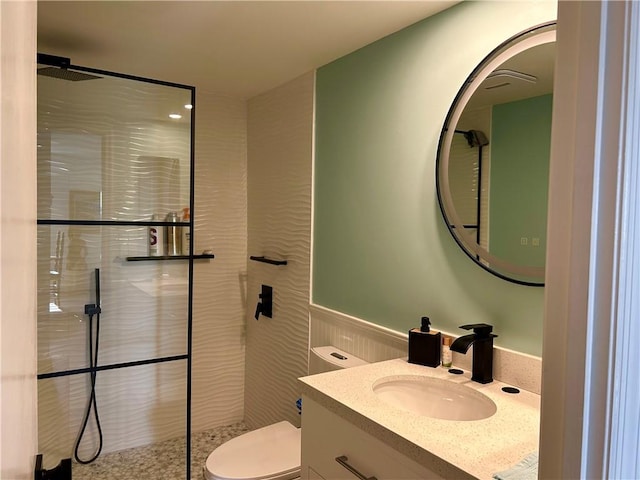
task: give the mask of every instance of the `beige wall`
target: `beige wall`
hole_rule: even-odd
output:
[[[0,4],[0,91],[2,98],[0,119],[0,342],[0,478],[19,480],[33,478],[33,468],[37,445],[36,402],[36,305],[34,293],[36,286],[36,253],[35,130],[36,118],[35,96],[36,2],[1,2]]]
[[[246,316],[247,328],[247,343],[245,381],[245,419],[249,427],[254,428],[282,420],[299,425],[299,417],[295,403],[299,396],[296,378],[307,374],[311,220],[314,73],[309,73],[250,100],[248,110],[248,255],[288,260],[287,266],[277,266],[250,261],[248,267],[249,279]],[[273,318],[260,317],[256,322],[254,315],[262,283],[273,287]]]

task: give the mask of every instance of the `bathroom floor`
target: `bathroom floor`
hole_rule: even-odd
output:
[[[74,462],[72,474],[74,480],[177,480],[184,479],[186,470],[185,459],[185,438],[181,437],[155,444],[120,451],[102,455],[94,462],[88,465],[79,464]],[[202,468],[208,456],[214,448],[228,440],[248,431],[246,425],[242,422],[192,434],[191,451],[192,462],[191,469],[191,480],[202,480]]]

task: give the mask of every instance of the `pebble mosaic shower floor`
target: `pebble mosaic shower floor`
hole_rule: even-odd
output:
[[[129,449],[102,455],[94,462],[88,465],[83,465],[73,462],[72,475],[74,480],[184,480],[186,468],[185,461],[185,439],[182,437],[147,446]],[[202,469],[208,456],[214,448],[230,439],[249,431],[243,422],[193,434],[191,446],[192,463],[191,468],[191,480],[203,480]]]

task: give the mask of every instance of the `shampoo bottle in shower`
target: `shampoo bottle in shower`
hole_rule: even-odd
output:
[[[165,231],[164,227],[156,226],[149,226],[149,256],[160,256],[160,257],[165,255]],[[158,222],[162,221],[165,219],[159,214],[154,214],[151,221]]]
[[[181,234],[180,227],[176,225],[165,226],[165,233],[166,255],[171,256],[177,256],[181,255]],[[177,212],[169,212],[164,221],[177,224],[180,220]]]

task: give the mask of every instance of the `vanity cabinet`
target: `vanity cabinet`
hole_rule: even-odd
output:
[[[307,480],[338,480],[369,479],[373,477],[378,480],[425,479],[437,479],[441,477],[334,413],[308,397],[303,396],[301,478]],[[351,472],[348,467],[340,463],[338,458],[360,474]]]

